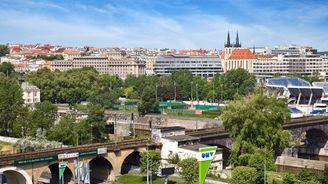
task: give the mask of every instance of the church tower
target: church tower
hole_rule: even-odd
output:
[[[239,40],[239,35],[237,30],[236,41],[236,42],[234,46],[234,47],[239,48],[241,48],[241,44]]]

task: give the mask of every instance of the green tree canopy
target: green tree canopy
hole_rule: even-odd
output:
[[[174,81],[174,86],[176,86],[177,95],[177,99],[182,100],[189,100],[191,97],[191,87],[193,79],[193,76],[191,72],[186,70],[181,70],[183,71],[179,71],[173,72],[171,76],[173,81]]]
[[[159,168],[160,164],[161,157],[161,153],[159,151],[153,150],[149,150],[147,155],[147,151],[141,152],[140,155],[141,156],[140,161],[140,166],[142,174],[147,172],[147,161],[148,159],[148,164],[149,170],[151,173],[152,174],[156,174]]]
[[[88,110],[88,116],[87,121],[90,127],[89,128],[92,132],[92,141],[98,142],[102,142],[105,138],[106,137],[105,130],[106,120],[104,114],[104,108],[101,106],[97,104],[95,105],[91,104],[93,105],[89,105]]]
[[[256,80],[254,75],[243,69],[235,69],[237,70],[232,70],[228,71],[222,75],[218,74],[214,76],[213,80],[215,84],[215,89],[217,96],[217,97],[221,99],[221,95],[225,100],[230,100],[234,99],[235,96],[238,95],[244,96],[250,94],[254,89],[256,84]]]
[[[282,150],[288,145],[289,141],[290,133],[283,129],[283,124],[289,119],[290,115],[287,107],[285,101],[274,97],[267,97],[262,90],[258,90],[254,95],[248,96],[232,102],[224,108],[221,117],[225,128],[230,134],[235,141],[235,142],[231,151],[230,162],[235,165],[245,165],[244,157],[243,154],[254,154],[258,148],[266,148],[266,150]]]
[[[0,64],[0,72],[4,73],[5,75],[10,76],[13,72],[14,74],[14,65],[10,64],[12,63],[2,62],[4,63]]]
[[[67,115],[62,117],[58,123],[52,127],[48,133],[48,136],[49,140],[52,140],[60,142],[64,144],[65,145],[72,145],[76,144],[77,137],[76,128],[75,129],[77,122],[76,124],[76,119],[74,115],[69,114]]]
[[[40,128],[43,132],[43,130],[47,130],[47,131],[54,126],[54,123],[57,118],[57,107],[50,102],[48,101],[45,101],[38,103],[35,105],[35,109],[32,113],[31,118],[32,116],[33,126],[31,133],[32,132],[35,136],[36,130]]]
[[[6,56],[4,55],[9,54],[10,50],[8,46],[6,45],[0,45],[0,57],[2,56]]]
[[[198,163],[197,159],[193,158],[186,158],[188,159],[181,160],[178,164],[178,166],[182,169],[179,171],[179,175],[185,180],[185,183],[190,184],[197,183],[198,179]]]
[[[230,183],[233,184],[255,184],[257,179],[257,172],[255,168],[242,166],[237,166],[239,167],[234,168],[232,172],[232,175]]]
[[[15,125],[18,116],[23,108],[22,90],[21,89],[16,79],[15,78],[7,77],[1,73],[0,74],[0,127],[0,131],[1,135],[12,135]]]
[[[159,102],[160,101],[156,100],[155,89],[154,89],[150,87],[146,87],[143,92],[140,103],[138,105],[138,110],[141,114],[154,113],[159,113]]]

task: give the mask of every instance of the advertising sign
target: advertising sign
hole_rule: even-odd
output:
[[[61,162],[59,162],[59,183],[62,184],[63,177],[65,169],[67,165],[67,162],[65,161]]]
[[[29,164],[43,162],[50,162],[56,160],[57,160],[57,156],[50,156],[46,157],[32,158],[20,160],[15,160],[14,163],[15,166]]]
[[[107,152],[107,148],[99,148],[98,147],[97,152],[98,155],[102,154],[106,154]]]
[[[75,158],[79,157],[79,153],[66,153],[62,154],[58,154],[58,160],[62,160],[66,159]]]
[[[97,154],[97,150],[95,148],[94,150],[90,150],[84,151],[79,152],[79,157],[92,155],[96,155]]]
[[[218,146],[209,146],[207,147],[199,148],[198,162],[199,164],[199,180],[198,178],[199,184],[203,184],[205,181],[206,176],[211,164],[214,157],[216,153],[217,147]]]

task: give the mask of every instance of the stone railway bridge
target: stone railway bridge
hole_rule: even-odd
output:
[[[123,141],[115,143],[99,144],[95,144],[82,146],[62,148],[45,151],[14,154],[4,156],[0,156],[0,172],[4,173],[7,179],[7,182],[11,184],[36,184],[44,180],[46,175],[51,176],[51,183],[58,183],[59,174],[58,173],[58,155],[66,153],[79,153],[79,161],[88,162],[90,165],[91,174],[90,172],[91,183],[100,183],[109,180],[114,181],[116,176],[127,173],[127,172],[135,167],[139,167],[140,152],[146,151],[147,147],[150,149],[160,149],[161,145],[155,144],[147,140],[133,140],[131,141]],[[74,167],[74,158],[64,160],[69,162],[65,170],[64,175],[65,183],[69,183],[73,179]],[[107,152],[102,154],[97,154],[98,147],[99,149],[107,148]]]
[[[321,146],[323,147],[326,143],[328,139],[328,117],[310,117],[304,118],[294,119],[284,125],[283,124],[283,128],[290,131],[292,135],[292,140],[305,139],[309,144],[316,143],[316,146]],[[193,136],[199,137],[201,142],[205,144],[214,145],[220,145],[229,149],[231,148],[233,141],[228,132],[227,132],[222,128],[212,128],[210,129],[188,130],[187,129],[186,134]]]
[[[4,173],[8,179],[8,183],[23,184],[35,184],[44,179],[45,175],[51,176],[51,183],[58,183],[58,154],[69,153],[79,153],[79,161],[89,162],[91,170],[91,177],[92,183],[100,183],[107,180],[115,181],[115,177],[121,174],[124,174],[135,167],[138,167],[140,158],[139,153],[146,150],[148,146],[151,149],[160,149],[161,145],[156,144],[148,140],[132,140],[128,141],[121,141],[116,143],[96,144],[63,148],[37,152],[32,152],[0,156],[0,172]],[[289,130],[295,139],[305,137],[308,143],[317,143],[323,146],[328,139],[328,117],[310,117],[293,120],[284,125],[284,129]],[[199,137],[202,144],[217,145],[228,150],[232,147],[233,140],[223,128],[204,128],[206,129],[190,130],[185,131],[189,135]],[[68,167],[65,171],[64,176],[66,184],[71,179],[74,171],[74,159],[68,159]],[[96,153],[98,148],[107,148],[107,152],[100,154]],[[229,155],[224,152],[224,155]]]

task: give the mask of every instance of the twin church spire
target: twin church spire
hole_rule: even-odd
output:
[[[236,40],[235,44],[231,43],[230,40],[230,32],[228,32],[227,41],[224,46],[227,47],[233,47],[240,48],[241,46],[241,42],[239,40],[239,36],[237,31]]]

